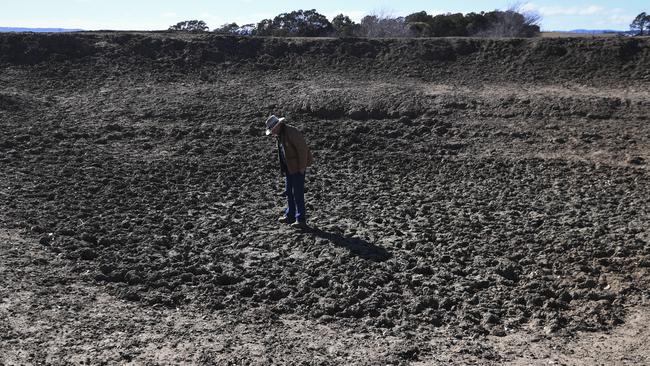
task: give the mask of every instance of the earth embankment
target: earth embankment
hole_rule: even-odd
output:
[[[312,70],[320,68],[340,72],[363,70],[371,74],[392,73],[406,77],[415,76],[425,78],[449,78],[471,84],[490,81],[541,82],[583,82],[589,84],[613,82],[617,85],[650,81],[648,62],[650,47],[646,38],[590,38],[488,39],[454,38],[430,39],[295,39],[259,38],[163,33],[79,33],[75,34],[3,34],[0,38],[0,62],[17,65],[36,65],[45,63],[84,64],[93,65],[124,64],[145,67],[169,67],[188,71],[216,66],[240,68],[246,65],[255,69]]]

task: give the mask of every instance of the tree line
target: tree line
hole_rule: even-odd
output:
[[[235,23],[229,23],[215,29],[214,32],[223,34],[284,37],[440,37],[463,36],[504,37],[533,37],[539,35],[541,17],[534,13],[524,12],[517,8],[511,8],[504,11],[498,10],[476,13],[452,13],[432,15],[424,11],[414,13],[404,17],[396,17],[384,14],[373,14],[363,17],[359,23],[352,21],[349,16],[342,14],[335,16],[331,21],[314,9],[308,10],[298,10],[280,14],[272,19],[265,19],[255,24],[239,25]],[[203,21],[193,20],[181,22],[170,27],[169,31],[182,31],[205,32],[210,30]]]

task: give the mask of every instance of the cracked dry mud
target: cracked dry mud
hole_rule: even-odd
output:
[[[649,187],[650,44],[644,39],[433,40],[263,39],[155,33],[83,33],[60,35],[1,35],[0,40],[0,175],[1,215],[0,360],[8,364],[123,363],[346,364],[579,363],[585,360],[644,363],[650,359],[638,337],[648,335],[642,324],[647,317],[648,270],[650,266]],[[307,178],[311,231],[297,232],[274,223],[283,203],[275,194],[282,187],[272,141],[263,135],[263,118],[272,113],[287,116],[307,137],[316,161]],[[616,344],[614,352],[592,348]]]

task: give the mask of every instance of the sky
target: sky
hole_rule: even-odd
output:
[[[207,0],[24,0],[0,0],[0,27],[59,28],[70,28],[92,30],[162,30],[181,21],[195,19],[205,21],[211,30],[227,23],[235,22],[240,25],[258,22],[263,19],[272,18],[281,13],[301,9],[314,9],[331,19],[338,14],[344,13],[357,22],[366,14],[380,14],[403,16],[423,10],[430,14],[479,12],[507,8],[517,1],[507,0],[442,1],[402,0],[397,1],[345,0],[309,1],[279,0],[231,0],[227,1]],[[650,12],[650,1],[644,0],[579,0],[575,1],[557,0],[518,1],[522,9],[537,12],[542,18],[541,24],[542,30],[602,29],[627,30],[631,21],[641,12]]]

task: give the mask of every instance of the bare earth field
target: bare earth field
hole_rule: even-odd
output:
[[[636,365],[649,363],[650,205],[650,39],[593,38],[364,40],[360,39],[272,39],[120,32],[57,34],[0,34],[0,364],[323,364]],[[285,116],[304,132],[316,158],[307,178],[311,230],[299,232],[275,224],[283,203],[274,142],[263,134],[263,120],[271,113]]]

